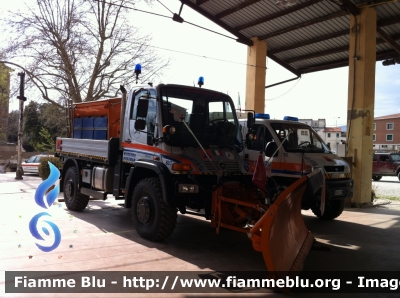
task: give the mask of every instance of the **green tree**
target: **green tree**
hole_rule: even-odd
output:
[[[47,128],[43,127],[42,127],[39,133],[39,140],[34,143],[34,145],[35,151],[44,152],[50,152],[55,151],[55,143],[53,138]]]
[[[46,128],[52,138],[54,142],[57,137],[67,137],[67,127],[66,114],[66,110],[55,105],[49,103],[45,103],[41,104],[39,108],[41,125]]]
[[[35,145],[40,139],[40,134],[41,126],[40,115],[39,104],[31,100],[28,105],[24,108],[24,113],[23,120],[24,118],[23,135],[23,140],[31,146],[24,149],[28,151],[32,151],[35,150]]]
[[[55,141],[57,137],[66,137],[66,120],[65,109],[49,103],[39,104],[33,101],[30,101],[24,110],[24,148],[28,151],[54,151],[55,145]]]

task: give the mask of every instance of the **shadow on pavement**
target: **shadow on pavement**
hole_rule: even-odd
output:
[[[400,239],[397,237],[400,217],[400,212],[371,208],[353,210],[347,209],[344,216],[332,221],[321,220],[313,216],[302,215],[307,226],[317,239],[306,261],[304,270],[321,270],[325,271],[336,270],[365,270],[369,271],[380,270],[400,270],[400,264],[398,260],[398,248],[400,244]],[[208,268],[215,271],[226,270],[250,270],[261,271],[266,270],[262,254],[253,250],[251,243],[245,234],[222,229],[218,236],[209,223],[203,219],[185,215],[179,215],[176,229],[170,238],[159,244],[142,239],[136,232],[119,234],[123,237],[145,246],[158,249],[177,258],[193,264],[201,269]],[[70,212],[74,216],[93,225],[102,230],[113,231],[133,229],[130,216],[130,210],[119,206],[115,208],[94,209],[90,207],[82,212]],[[91,201],[90,205],[102,206],[103,202]],[[375,220],[368,220],[369,215],[364,213],[369,213]],[[170,270],[174,270],[173,263]],[[103,271],[111,268],[102,268]]]

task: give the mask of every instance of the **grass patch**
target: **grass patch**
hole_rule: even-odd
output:
[[[400,197],[388,196],[378,196],[375,198],[380,199],[385,199],[393,201],[400,201]]]

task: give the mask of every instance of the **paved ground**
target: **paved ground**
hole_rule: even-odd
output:
[[[396,200],[392,202],[396,204],[394,205],[399,205],[400,201],[400,182],[398,178],[396,177],[381,177],[383,178],[379,181],[372,181],[372,190],[374,190],[378,199],[396,199]]]
[[[116,271],[183,271],[266,270],[262,255],[252,249],[250,241],[243,234],[224,230],[217,236],[208,221],[192,216],[179,216],[176,229],[171,237],[163,243],[154,243],[144,240],[137,235],[131,224],[130,211],[120,206],[121,201],[116,201],[111,198],[106,201],[90,201],[89,206],[84,212],[70,212],[61,201],[50,207],[51,220],[60,228],[62,239],[60,246],[52,252],[44,253],[37,248],[28,228],[32,216],[43,211],[34,203],[34,194],[41,180],[34,176],[24,176],[24,180],[15,180],[15,173],[0,174],[0,267],[2,274],[0,281],[0,297],[4,291],[4,271],[42,271],[71,270]],[[388,204],[388,200],[378,198],[373,207],[347,210],[335,221],[321,221],[308,211],[303,212],[305,223],[316,238],[317,242],[307,259],[304,269],[313,271],[358,270],[372,271],[389,270],[400,271],[400,263],[398,259],[398,249],[400,245],[400,200]],[[13,294],[6,294],[5,297],[132,297],[132,294],[75,294],[37,294],[33,295]],[[399,181],[385,180],[373,184],[378,184],[377,191],[388,186],[395,188],[400,186]],[[204,295],[176,294],[180,297],[200,297]],[[169,297],[172,294],[153,294],[150,296]],[[239,293],[232,296],[239,297]]]

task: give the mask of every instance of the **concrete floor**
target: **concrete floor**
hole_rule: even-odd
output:
[[[52,206],[49,211],[52,220],[61,229],[62,241],[58,248],[51,252],[45,253],[38,249],[28,228],[32,216],[43,211],[34,203],[34,194],[41,181],[37,176],[24,176],[24,180],[14,180],[15,173],[0,174],[0,267],[2,271],[0,279],[0,296],[11,297],[142,297],[146,294],[4,294],[4,271],[171,271],[229,271],[242,270],[265,271],[265,264],[261,253],[254,251],[246,235],[228,230],[222,230],[220,235],[216,235],[209,222],[196,216],[179,215],[176,229],[171,237],[162,243],[155,243],[144,240],[137,235],[131,223],[130,210],[120,206],[121,201],[110,200],[104,201],[89,201],[89,207],[83,212],[73,212],[68,210],[62,202]],[[379,271],[384,270],[400,272],[400,263],[397,250],[400,246],[400,204],[383,205],[379,207],[376,203],[375,207],[356,209],[346,209],[338,219],[333,221],[320,221],[309,211],[304,211],[304,221],[317,240],[306,261],[304,270],[317,271],[345,271],[352,270]],[[201,297],[206,295],[187,294],[174,294],[174,297]],[[171,297],[171,294],[151,294],[151,297]],[[225,295],[207,295],[217,297],[226,297],[233,294],[229,292]],[[237,293],[232,297],[239,297],[241,293]]]

